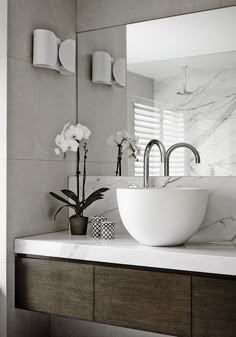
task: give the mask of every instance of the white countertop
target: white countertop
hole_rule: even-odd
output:
[[[150,247],[141,245],[128,235],[117,235],[116,239],[110,241],[96,240],[88,236],[72,236],[66,231],[15,239],[15,253],[33,255],[47,257],[62,258],[98,262],[158,268],[216,274],[229,275],[236,276],[236,246],[228,243],[208,244],[189,244],[184,246],[174,247]]]

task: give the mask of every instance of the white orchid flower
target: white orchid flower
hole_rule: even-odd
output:
[[[115,140],[117,144],[120,144],[124,138],[123,133],[122,135],[122,131],[118,131],[117,133],[116,131]]]
[[[65,133],[68,128],[70,124],[71,123],[66,123],[68,124],[65,124],[62,131],[60,135],[57,135],[56,139],[55,140],[57,146],[60,147],[61,143],[65,140]]]
[[[123,138],[126,138],[128,140],[132,140],[132,138],[130,134],[129,135],[128,131],[124,130],[122,132]]]
[[[65,124],[61,133],[62,134],[57,135],[56,140],[55,138],[55,142],[58,147],[59,148],[55,149],[55,153],[58,155],[63,154],[61,153],[66,151],[64,151],[65,147],[65,133],[68,128],[70,124],[71,123],[66,123],[68,124]]]
[[[141,148],[138,144],[137,149],[137,154],[138,156],[141,155]]]
[[[109,146],[116,147],[118,145],[116,141],[114,136],[112,135],[107,138],[107,143]]]
[[[54,150],[57,155],[63,154],[61,153],[66,153],[68,151],[77,152],[78,146],[79,148],[79,144],[76,140],[70,139],[65,139],[60,143],[60,147]]]
[[[62,150],[61,152],[60,148],[55,148],[54,150],[56,154],[57,156],[58,154],[58,156],[62,154]]]
[[[87,126],[83,125],[82,125],[78,123],[76,126],[78,128],[82,130],[83,132],[83,138],[87,140],[87,138],[88,140],[91,134],[91,131],[90,130]]]
[[[73,152],[77,152],[79,145],[79,144],[76,140],[72,139],[69,139],[67,140],[69,144],[69,150]]]
[[[83,139],[84,133],[82,129],[83,128],[80,128],[76,126],[71,125],[65,132],[65,138],[68,139],[73,139],[79,141],[81,141]]]
[[[85,126],[83,126],[79,124],[75,126],[71,125],[69,124],[71,123],[66,123],[68,124],[65,124],[61,133],[61,134],[57,135],[55,142],[58,147],[54,150],[57,156],[58,155],[62,155],[60,154],[65,153],[68,151],[77,152],[79,146],[79,142],[84,138],[84,139],[88,139],[91,133],[91,131]]]
[[[128,149],[130,145],[129,141],[125,139],[122,143],[122,148],[123,150],[127,150]]]
[[[138,137],[133,137],[125,130],[121,130],[123,131],[119,131],[114,135],[109,136],[107,140],[107,144],[113,147],[116,147],[120,145],[122,146],[122,151],[127,150],[131,152],[129,157],[135,158],[137,161],[137,156],[139,156],[141,152],[141,149],[139,145],[138,144],[139,141]]]

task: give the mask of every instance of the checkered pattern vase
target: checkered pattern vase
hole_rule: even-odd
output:
[[[112,221],[106,220],[108,221],[103,221],[101,224],[101,238],[105,240],[110,240],[115,238],[115,225],[113,221]]]
[[[90,223],[91,227],[91,236],[94,238],[100,238],[101,236],[101,224],[103,221],[107,221],[106,217],[102,216],[93,216],[95,217],[91,217]]]

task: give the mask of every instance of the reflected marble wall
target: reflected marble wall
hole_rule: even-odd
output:
[[[222,176],[236,175],[236,74],[236,64],[227,64],[227,68],[217,69],[194,69],[189,68],[188,77],[188,86],[187,90],[191,91],[193,95],[177,95],[176,93],[181,90],[182,82],[182,78],[181,73],[176,77],[161,79],[155,81],[155,101],[162,102],[168,103],[177,114],[183,114],[185,123],[184,140],[197,148],[201,156],[201,165],[195,165],[193,158],[188,151],[185,151],[187,165],[185,175]],[[178,130],[176,125],[176,132]]]
[[[172,186],[177,187],[198,187],[207,188],[209,191],[209,202],[207,212],[203,223],[198,233],[192,237],[191,241],[204,242],[221,242],[226,241],[236,243],[236,177],[156,177],[151,177],[151,186],[155,186],[160,188],[164,188]],[[96,189],[102,187],[107,187],[111,190],[105,194],[105,199],[93,204],[86,214],[90,216],[100,214],[104,214],[116,222],[116,233],[127,233],[121,221],[117,207],[116,194],[116,189],[121,187],[125,188],[134,183],[141,187],[143,183],[142,177],[93,177],[89,176],[87,179],[87,184],[86,186],[87,194],[91,193]],[[76,191],[76,182],[75,177],[70,177],[69,180],[70,188]]]

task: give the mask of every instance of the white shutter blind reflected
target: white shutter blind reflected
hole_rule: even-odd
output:
[[[141,153],[138,157],[139,160],[135,162],[135,176],[143,176],[143,159],[145,148],[148,142],[153,139],[158,139],[162,141],[167,149],[173,144],[184,141],[184,117],[183,113],[172,111],[168,109],[159,108],[146,105],[147,104],[134,103],[134,128],[135,136],[139,137],[139,144],[141,148]],[[184,175],[185,168],[184,159],[185,154],[184,149],[178,149],[171,154],[170,163],[170,175],[175,176]],[[155,176],[159,176],[163,174],[162,170],[163,168],[160,159],[160,154],[158,148],[154,147],[150,155],[150,175]]]

